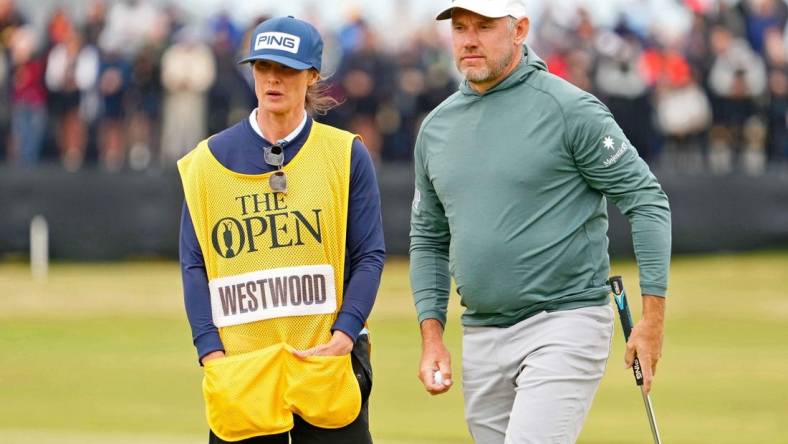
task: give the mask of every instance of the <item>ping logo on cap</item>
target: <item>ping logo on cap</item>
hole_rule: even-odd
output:
[[[255,41],[254,50],[271,49],[279,50],[297,54],[299,50],[301,38],[300,37],[290,34],[278,32],[265,32],[257,35]]]

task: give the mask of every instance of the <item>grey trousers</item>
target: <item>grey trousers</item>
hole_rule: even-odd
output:
[[[465,415],[471,435],[477,444],[570,444],[576,441],[604,372],[610,349],[613,326],[613,309],[607,305],[570,310],[540,313],[508,328],[486,327],[464,327],[463,340],[463,391],[465,399]]]

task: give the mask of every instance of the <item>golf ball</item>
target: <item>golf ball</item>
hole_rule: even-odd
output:
[[[440,370],[436,370],[433,376],[435,384],[443,384],[443,380],[444,381],[442,373],[441,374]]]

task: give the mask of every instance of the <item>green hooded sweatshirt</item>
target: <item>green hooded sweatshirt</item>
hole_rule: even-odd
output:
[[[640,275],[641,293],[662,296],[666,295],[671,241],[670,210],[666,194],[604,105],[591,95],[548,72],[545,63],[525,46],[523,61],[505,80],[483,94],[475,92],[465,81],[459,90],[430,113],[422,124],[415,146],[416,189],[411,216],[410,251],[411,282],[419,320],[436,319],[445,324],[451,273],[464,307],[463,324],[469,326],[510,326],[543,310],[552,311],[608,304],[610,288],[607,283],[609,269],[606,198],[611,200],[629,219]]]

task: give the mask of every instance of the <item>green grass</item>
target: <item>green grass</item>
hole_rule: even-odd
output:
[[[0,443],[144,443],[181,444],[206,442],[200,389],[201,369],[197,365],[183,308],[177,263],[128,263],[108,265],[55,264],[46,283],[33,282],[24,265],[0,263]],[[783,427],[788,410],[788,252],[735,255],[682,257],[673,260],[666,341],[652,397],[665,443],[788,443]],[[404,261],[389,261],[371,322],[375,381],[371,406],[372,432],[379,444],[471,443],[463,421],[463,404],[459,385],[444,396],[430,397],[415,378],[420,348]],[[623,340],[617,332],[607,371],[579,442],[587,444],[650,443],[650,436],[641,399],[629,370],[623,369]],[[446,339],[453,353],[455,373],[459,373],[460,352],[459,307],[454,297]],[[636,272],[633,263],[614,263],[613,272],[624,275],[636,319],[639,313]]]

